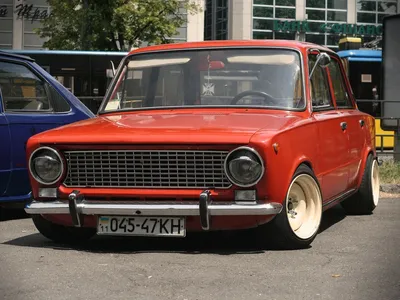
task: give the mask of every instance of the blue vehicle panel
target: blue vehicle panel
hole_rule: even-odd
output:
[[[338,51],[337,54],[342,58],[346,58],[350,61],[374,62],[381,62],[382,60],[382,51],[380,50],[344,50],[342,51]]]
[[[11,140],[10,136],[9,127],[4,113],[1,113],[2,109],[2,105],[0,101],[0,137],[1,141],[0,154],[0,197],[3,196],[7,188],[11,171]]]
[[[25,153],[27,140],[32,136],[38,133],[57,127],[95,116],[86,106],[62,85],[31,59],[18,55],[0,52],[0,181],[0,204],[8,202],[24,202],[30,198],[30,186]]]

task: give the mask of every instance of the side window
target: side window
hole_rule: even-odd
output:
[[[314,109],[320,109],[333,108],[330,92],[327,75],[326,70],[320,66],[317,66],[310,80],[310,87],[311,91],[312,105]],[[310,73],[316,62],[317,55],[309,55],[309,67]]]
[[[52,110],[45,86],[45,82],[41,80],[31,71],[26,67],[22,65],[14,63],[0,61],[0,89],[3,101],[4,109],[7,112],[16,112],[20,111],[27,112],[34,112],[47,111]]]
[[[332,84],[336,100],[337,106],[340,108],[352,108],[352,104],[348,94],[346,90],[346,88],[343,76],[340,68],[339,63],[336,59],[332,58],[331,62],[328,66],[332,82]]]
[[[51,103],[53,106],[53,110],[56,112],[68,112],[72,109],[71,108],[68,102],[64,99],[62,95],[58,94],[60,93],[56,91],[54,87],[48,84],[45,85],[47,85],[51,101]]]

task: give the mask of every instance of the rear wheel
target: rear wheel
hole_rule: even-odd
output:
[[[96,234],[96,229],[92,228],[81,228],[64,226],[57,224],[55,224],[47,220],[40,215],[33,215],[32,218],[34,224],[40,233],[47,238],[55,242],[59,243],[74,244],[78,244],[84,242],[88,240]]]
[[[376,158],[375,158],[370,154],[367,159],[366,165],[364,171],[361,184],[359,190],[355,194],[341,202],[342,206],[348,214],[354,214],[358,215],[367,214],[371,214],[377,206],[379,201],[380,191],[380,185],[379,166]]]
[[[282,247],[288,249],[298,249],[308,247],[316,237],[321,222],[322,214],[322,197],[319,185],[317,180],[311,169],[305,165],[301,165],[296,171],[293,177],[287,193],[282,211],[271,223],[277,240]]]

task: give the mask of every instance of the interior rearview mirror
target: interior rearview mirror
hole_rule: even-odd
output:
[[[199,71],[216,70],[224,69],[225,65],[222,61],[212,61],[206,62],[208,61],[204,61],[200,63],[199,62],[198,69]]]
[[[318,65],[324,68],[328,66],[330,64],[331,60],[330,56],[326,53],[322,53],[318,54],[316,62],[313,67],[310,73],[309,78],[311,79],[313,73],[315,69]]]

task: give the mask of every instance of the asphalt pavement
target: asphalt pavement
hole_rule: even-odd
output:
[[[262,247],[253,241],[250,232],[193,234],[184,239],[119,238],[97,237],[88,244],[77,248],[70,248],[52,243],[37,232],[30,219],[19,216],[0,222],[0,300],[51,299],[197,299],[308,299],[380,299],[400,300],[400,198],[381,199],[375,214],[368,216],[347,216],[339,205],[326,212],[320,233],[309,249],[292,251],[280,251],[272,247]]]

